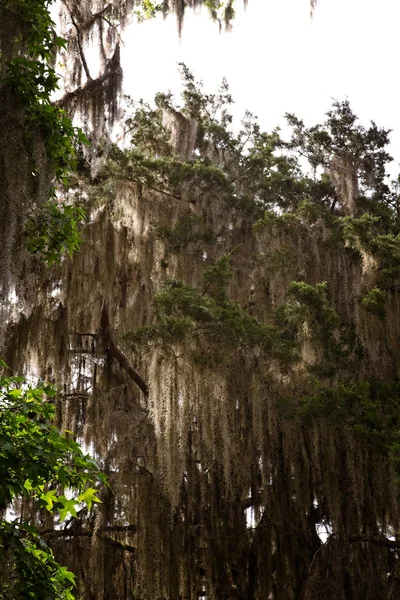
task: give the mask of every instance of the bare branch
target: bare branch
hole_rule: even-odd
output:
[[[363,542],[367,542],[372,544],[386,547],[392,549],[400,549],[400,540],[390,540],[384,536],[380,537],[361,534],[354,534],[346,536],[350,543]]]
[[[83,49],[81,29],[75,19],[70,8],[65,0],[64,0],[64,4],[68,11],[72,22],[77,32],[77,42],[80,56],[85,73],[88,81],[92,81],[93,79],[91,76]]]

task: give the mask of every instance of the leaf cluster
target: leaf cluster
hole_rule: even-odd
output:
[[[64,519],[69,514],[77,517],[76,506],[86,506],[90,509],[92,503],[101,501],[97,498],[98,490],[90,486],[95,480],[107,483],[94,460],[83,452],[78,444],[69,436],[63,436],[53,424],[55,409],[53,399],[57,392],[53,385],[42,383],[33,388],[21,377],[0,377],[0,510],[5,511],[17,498],[36,502],[38,508],[42,508]],[[4,552],[16,572],[17,590],[12,598],[59,598],[72,599],[74,575],[56,563],[50,550],[34,527],[26,523],[2,519],[0,523],[0,552]],[[64,489],[70,489],[70,494],[66,497]],[[4,584],[5,588],[11,585],[9,581]]]
[[[364,309],[382,319],[386,316],[386,304],[387,296],[385,292],[377,287],[375,287],[367,293],[362,299],[362,305]]]
[[[357,117],[351,109],[348,99],[340,102],[334,100],[332,109],[327,112],[327,117],[324,124],[307,128],[302,120],[291,114],[287,114],[286,118],[293,131],[292,138],[286,146],[290,149],[299,152],[307,158],[313,168],[323,167],[327,169],[331,167],[334,157],[350,160],[357,173],[361,185],[364,190],[370,189],[386,193],[387,187],[384,181],[386,173],[385,168],[388,162],[392,160],[386,149],[389,142],[390,131],[378,127],[374,121],[367,129],[359,123]]]
[[[73,253],[78,250],[80,243],[80,235],[78,227],[85,219],[85,212],[83,208],[77,205],[69,205],[64,203],[58,203],[55,197],[33,213],[27,223],[25,231],[27,248],[32,254],[39,253],[45,262],[50,266],[60,261],[61,257],[66,254],[72,257]]]
[[[379,217],[369,213],[365,213],[358,218],[350,217],[344,217],[342,223],[343,232],[345,239],[350,246],[358,250],[363,249],[370,253],[377,261],[379,265],[378,283],[383,287],[387,287],[397,282],[400,276],[400,234],[395,226],[388,228]]]
[[[44,176],[42,171],[53,173],[53,184],[66,185],[70,174],[76,167],[76,153],[78,144],[87,144],[88,140],[81,130],[73,125],[65,111],[52,102],[52,95],[58,88],[59,77],[52,66],[57,51],[66,47],[66,40],[57,36],[54,23],[49,10],[53,0],[6,0],[0,8],[0,19],[13,23],[13,39],[7,41],[12,51],[0,53],[1,72],[0,86],[10,91],[17,108],[22,111],[24,124],[23,131],[25,152],[31,159],[30,169],[33,177],[39,179]],[[49,186],[49,202],[41,208],[41,214],[35,215],[28,225],[28,249],[34,252],[40,250],[49,263],[59,259],[65,249],[69,254],[78,248],[78,236],[76,227],[78,211],[82,217],[82,209],[77,209],[72,216],[70,207],[59,207],[55,199],[55,187]],[[36,139],[43,140],[46,153],[47,164],[36,164],[32,150]]]
[[[37,134],[37,129],[43,135],[49,159],[54,167],[56,182],[67,183],[68,173],[75,168],[76,143],[87,143],[87,139],[79,128],[74,127],[64,111],[51,102],[51,96],[58,88],[59,77],[51,66],[56,50],[65,48],[66,40],[56,35],[55,25],[48,10],[52,0],[7,0],[4,10],[11,12],[19,24],[18,38],[19,52],[7,61],[6,75],[1,83],[10,87],[16,95],[25,111],[27,137]]]
[[[335,373],[338,367],[338,361],[346,355],[342,341],[340,318],[328,299],[328,290],[326,282],[320,282],[314,285],[301,281],[292,281],[288,289],[286,302],[276,311],[275,318],[276,324],[281,327],[286,334],[299,342],[305,337],[316,343],[318,347],[323,349],[325,364],[318,364],[319,371],[329,375]]]

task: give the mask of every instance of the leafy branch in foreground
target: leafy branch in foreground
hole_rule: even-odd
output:
[[[52,399],[57,392],[54,386],[44,383],[32,388],[22,377],[0,377],[0,510],[3,517],[0,521],[0,556],[7,569],[0,577],[0,595],[15,600],[20,598],[73,599],[74,575],[55,561],[52,551],[41,537],[39,532],[28,521],[7,519],[7,512],[12,515],[12,503],[18,501],[33,502],[39,508],[47,511],[62,521],[69,515],[77,517],[77,508],[86,506],[89,510],[94,502],[101,502],[97,496],[98,490],[91,486],[96,480],[105,485],[106,480],[96,463],[90,456],[85,455],[77,442],[61,434],[53,424],[55,409]]]
[[[80,242],[80,236],[78,228],[79,223],[83,222],[85,218],[85,211],[81,206],[61,204],[50,201],[29,218],[26,228],[26,239],[28,250],[32,253],[40,253],[46,263],[50,266],[60,260],[61,256],[66,253],[71,257],[76,250],[78,250]]]
[[[44,227],[38,234],[43,244],[49,247],[44,253],[45,260],[51,263],[60,258],[64,251],[71,253],[78,248],[78,222],[83,221],[83,215],[79,212],[79,218],[70,218],[69,209],[56,195],[55,186],[67,185],[71,172],[76,169],[78,144],[85,145],[89,143],[81,129],[75,127],[65,111],[52,101],[52,96],[59,87],[59,76],[52,66],[57,52],[66,47],[66,40],[58,36],[50,12],[50,6],[54,0],[7,0],[0,5],[0,22],[6,24],[0,35],[0,87],[2,95],[2,102],[6,112],[19,114],[19,138],[10,137],[10,145],[16,144],[25,172],[20,174],[22,182],[28,178],[32,187],[31,192],[21,188],[21,198],[27,193],[26,205],[48,214],[45,220],[41,217],[36,220],[36,228]],[[13,206],[21,202],[20,198],[7,198],[7,188],[4,193],[8,202],[13,202]],[[28,210],[23,210],[20,226],[25,227]],[[35,252],[40,249],[36,243],[28,243],[28,249]],[[27,227],[31,234],[32,223],[28,220]],[[68,233],[64,226],[68,219]],[[49,217],[54,217],[53,221],[49,223]]]

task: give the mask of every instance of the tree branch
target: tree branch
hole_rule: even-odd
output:
[[[97,12],[92,14],[90,18],[86,21],[80,24],[79,28],[80,32],[84,31],[91,28],[94,23],[99,19],[104,19],[104,15],[112,8],[112,3],[110,3],[101,10]],[[63,0],[63,3],[66,7],[71,17],[72,22],[73,22],[70,8],[68,6],[65,0]],[[110,24],[110,26],[115,27],[114,25]]]
[[[85,73],[88,81],[92,81],[92,80],[86,59],[83,49],[81,32],[81,28],[78,25],[66,1],[64,0],[64,4],[68,11],[72,22],[77,32],[77,42],[80,56]]]
[[[136,532],[136,525],[128,525],[126,526],[109,526],[101,527],[96,535],[108,543],[122,550],[132,553],[136,553],[136,548],[130,545],[114,539],[105,534],[108,532]],[[75,528],[69,528],[71,529],[57,530],[49,530],[41,532],[42,537],[54,537],[58,538],[67,537],[93,537],[93,531]]]
[[[65,529],[58,530],[54,529],[41,531],[40,535],[44,537],[67,537],[71,536],[82,537],[89,537],[93,536],[93,531],[82,529],[73,526]],[[101,534],[107,533],[122,532],[122,533],[131,532],[135,533],[137,530],[137,526],[132,524],[124,526],[113,525],[100,527],[98,530]],[[107,537],[102,535],[101,537]],[[111,539],[110,537],[105,539]]]
[[[346,536],[349,542],[350,543],[363,542],[367,542],[372,544],[381,546],[386,547],[392,549],[400,549],[400,540],[390,540],[385,537],[381,537],[359,534],[354,534]]]
[[[127,358],[116,344],[111,332],[111,329],[108,310],[106,304],[104,304],[102,310],[100,323],[102,330],[102,336],[105,348],[109,356],[115,359],[120,365],[124,369],[147,398],[149,391],[148,389],[148,385],[137,371],[129,362]]]

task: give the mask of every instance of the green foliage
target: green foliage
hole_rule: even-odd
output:
[[[377,316],[381,319],[384,319],[386,312],[386,293],[377,287],[375,287],[366,294],[362,299],[362,306],[369,312]]]
[[[301,219],[297,213],[293,212],[289,212],[278,214],[274,211],[266,210],[261,218],[257,220],[254,226],[254,230],[271,229],[276,226],[281,231],[287,233],[293,236],[297,235],[302,232],[304,233],[304,228]]]
[[[232,19],[234,18],[235,14],[234,7],[233,9],[234,0],[229,0],[225,2],[221,0],[204,0],[204,4],[208,9],[212,18],[213,18],[219,21],[223,19],[226,24],[229,24]]]
[[[359,212],[369,209],[370,213],[380,217],[382,224],[390,227],[397,224],[398,200],[399,196],[395,181],[391,189],[386,182],[386,165],[391,159],[386,150],[389,139],[389,131],[379,128],[374,122],[367,128],[359,124],[347,101],[334,103],[324,123],[307,129],[303,122],[292,115],[287,116],[293,131],[291,141],[283,142],[278,128],[269,133],[262,131],[255,117],[250,112],[245,113],[239,134],[232,132],[230,106],[233,101],[225,80],[216,94],[204,94],[202,83],[197,82],[187,66],[180,64],[184,86],[182,107],[175,106],[171,94],[158,96],[158,107],[165,106],[196,118],[198,125],[196,152],[204,163],[215,163],[224,174],[229,184],[227,197],[232,205],[258,218],[265,211],[281,214],[292,212],[297,213],[301,220],[311,222],[321,218],[329,225],[333,224],[341,210],[341,200],[332,180],[332,167],[337,159],[350,163],[360,187],[360,196],[357,202]]]
[[[379,128],[373,121],[368,129],[359,124],[356,116],[352,111],[348,100],[340,102],[335,101],[331,110],[327,112],[327,118],[324,124],[306,128],[303,121],[291,114],[286,115],[287,121],[293,129],[292,138],[287,147],[294,150],[300,150],[307,158],[314,169],[321,166],[329,169],[334,157],[340,157],[350,160],[357,173],[362,190],[374,190],[380,193],[386,193],[388,189],[384,181],[386,173],[385,168],[387,163],[392,160],[391,156],[387,153],[386,148],[389,143],[390,130]]]
[[[99,502],[96,490],[89,485],[96,480],[105,483],[105,479],[94,460],[83,453],[79,445],[69,437],[64,437],[53,424],[55,409],[52,399],[57,392],[54,386],[44,383],[32,388],[22,377],[0,377],[0,510],[4,511],[16,499],[25,499],[63,519],[69,514],[77,517],[76,506],[84,504],[90,509],[93,502]],[[0,592],[7,598],[20,599],[26,598],[73,599],[74,575],[54,560],[52,552],[35,528],[26,522],[3,519],[0,523],[0,553],[11,569],[10,578],[1,578]],[[72,494],[67,498],[63,491],[67,487]]]
[[[302,397],[297,408],[297,413],[305,419],[314,418],[322,418],[334,423],[340,424],[359,435],[365,438],[370,442],[386,449],[397,459],[400,455],[398,451],[400,444],[400,385],[398,381],[362,381],[351,383],[342,383],[332,388],[320,387],[315,394]]]
[[[389,285],[394,283],[398,283],[400,275],[400,234],[389,233],[377,236],[372,240],[370,245],[372,253],[379,261],[381,268],[379,275],[379,280],[382,285]]]
[[[342,223],[344,236],[349,245],[358,250],[363,249],[370,253],[377,261],[379,265],[379,269],[378,280],[380,285],[387,287],[397,281],[400,276],[400,233],[394,233],[394,229],[390,227],[389,232],[385,232],[385,228],[382,224],[380,218],[369,213],[365,213],[360,218],[345,217]]]
[[[155,156],[143,154],[141,150],[134,149],[122,150],[114,145],[108,156],[108,160],[98,177],[98,182],[121,181],[129,181],[138,185],[139,189],[147,189],[179,197],[182,192],[182,186],[188,187],[193,186],[202,192],[211,191],[219,193],[229,189],[229,183],[221,170],[214,166],[206,164],[200,160],[184,161],[176,156]],[[114,193],[109,189],[109,193]]]
[[[164,240],[168,243],[169,248],[174,251],[178,251],[187,247],[191,242],[202,241],[206,243],[210,243],[216,238],[210,226],[205,224],[200,215],[193,213],[186,213],[176,224],[171,227],[158,225],[154,227],[154,232],[157,238]]]
[[[127,103],[128,111],[132,111],[132,115],[127,118],[125,122],[126,132],[130,134],[131,146],[139,150],[145,154],[156,156],[163,156],[168,155],[172,152],[169,143],[170,133],[163,124],[162,119],[162,113],[158,108],[152,109],[148,103],[141,101],[137,105],[127,96]]]
[[[205,290],[214,300],[220,303],[225,303],[228,299],[227,292],[227,288],[232,276],[231,255],[224,255],[214,263],[215,264],[207,268],[204,273]]]
[[[204,4],[208,10],[212,19],[218,21],[220,25],[222,20],[228,26],[236,14],[233,7],[234,3],[234,0],[229,0],[226,2],[219,0],[203,0],[202,4]],[[134,13],[139,22],[153,18],[158,14],[162,12],[165,16],[168,12],[168,5],[163,1],[141,0],[141,2],[136,2],[140,6]],[[183,4],[181,8],[178,10],[184,10],[186,4]],[[180,14],[180,19],[182,19],[183,14]]]
[[[368,250],[373,239],[379,235],[380,230],[379,223],[380,221],[378,216],[375,216],[369,213],[364,213],[363,215],[357,218],[347,216],[342,219],[342,226],[345,239],[350,246],[356,249],[363,247]]]
[[[200,196],[205,192],[218,193],[230,206],[265,225],[273,222],[279,226],[308,225],[322,219],[328,227],[337,229],[336,224],[341,217],[341,200],[332,181],[331,171],[336,159],[350,161],[360,187],[360,197],[357,204],[359,212],[368,209],[371,215],[381,218],[381,227],[392,228],[397,226],[398,193],[387,185],[385,179],[385,166],[391,158],[386,151],[389,132],[378,128],[373,122],[368,129],[359,124],[347,101],[334,103],[324,124],[307,129],[302,121],[290,114],[287,119],[293,130],[290,142],[283,141],[278,128],[269,133],[261,130],[256,118],[249,112],[245,113],[239,133],[233,132],[230,108],[233,101],[225,79],[216,94],[205,94],[202,82],[197,82],[185,64],[181,63],[180,68],[183,81],[182,106],[176,105],[171,94],[156,94],[155,109],[141,102],[127,121],[127,128],[131,135],[132,147],[126,150],[112,149],[102,177],[133,181],[145,187],[177,196],[187,193],[192,200],[194,189]],[[194,118],[197,123],[197,137],[192,157],[185,161],[174,154],[170,144],[169,132],[163,121],[163,110],[167,110],[180,121],[185,117]],[[289,214],[293,215],[291,223],[284,221]]]
[[[241,347],[257,347],[270,356],[287,361],[294,357],[294,349],[280,333],[276,327],[265,325],[251,315],[237,303],[229,300],[226,288],[230,275],[230,257],[224,256],[212,267],[205,272],[204,280],[205,282],[204,291],[200,291],[180,281],[169,281],[154,298],[156,317],[154,324],[143,328],[134,333],[128,333],[123,337],[128,343],[141,344],[151,341],[170,344],[193,340],[205,341],[208,347],[214,345],[231,351]]]
[[[74,600],[75,577],[73,573],[55,561],[52,551],[34,528],[27,523],[14,521],[15,522],[0,521],[0,556],[3,568],[8,570],[0,576],[0,593],[2,598],[9,600],[26,600],[30,599],[57,600]]]
[[[156,295],[155,300],[157,319],[154,326],[138,331],[138,339],[157,339],[169,342],[178,342],[190,336],[200,336],[205,337],[210,341],[231,346],[261,345],[267,349],[271,348],[274,332],[273,328],[264,326],[235,303],[226,301],[220,304],[214,298],[178,281],[172,281],[167,283],[163,290]]]
[[[47,152],[55,172],[56,181],[63,183],[67,183],[68,173],[75,168],[75,146],[76,142],[87,143],[87,139],[79,128],[74,127],[71,121],[63,110],[51,103],[51,95],[58,87],[59,77],[51,66],[55,50],[65,47],[66,41],[56,35],[55,25],[50,16],[49,8],[53,0],[7,0],[5,8],[19,19],[21,36],[19,40],[20,48],[18,55],[8,61],[4,83],[12,89],[21,102],[25,112],[27,136],[34,135],[37,127],[44,138]]]
[[[139,23],[145,20],[153,18],[160,12],[164,12],[165,7],[163,2],[153,2],[150,0],[141,0],[141,4],[139,8],[135,11],[135,15]]]
[[[68,254],[71,258],[75,251],[79,248],[80,238],[78,227],[85,219],[85,212],[83,208],[75,205],[60,204],[54,199],[33,213],[26,227],[26,239],[28,250],[32,253],[40,253],[44,261],[50,266],[59,261],[64,254]]]
[[[8,42],[13,49],[11,56],[5,55],[5,68],[0,84],[12,92],[18,107],[23,112],[24,124],[24,142],[27,156],[33,156],[32,149],[36,137],[44,141],[48,165],[31,163],[32,176],[41,176],[41,170],[51,168],[56,184],[67,185],[69,174],[76,168],[76,149],[78,144],[88,144],[87,138],[79,128],[73,126],[65,111],[52,103],[51,96],[58,88],[59,77],[51,66],[56,52],[66,46],[66,41],[56,35],[55,25],[51,18],[49,10],[52,0],[6,0],[1,8],[0,15],[11,18],[16,30],[14,39]],[[65,250],[70,254],[78,248],[79,237],[76,226],[83,216],[83,209],[60,205],[54,200],[55,194],[54,188],[50,186],[48,203],[29,221],[27,229],[28,249],[33,252],[40,251],[49,264],[59,259]]]
[[[277,129],[270,134],[261,131],[256,119],[251,113],[246,112],[239,133],[235,134],[231,129],[232,116],[228,110],[233,101],[225,79],[216,94],[206,94],[183,62],[180,66],[184,87],[182,95],[183,106],[176,106],[171,94],[156,94],[155,109],[141,102],[126,122],[127,130],[131,135],[131,148],[122,150],[114,146],[108,156],[108,161],[100,175],[101,180],[108,179],[133,181],[141,186],[175,195],[181,195],[184,188],[190,198],[194,191],[201,195],[207,192],[216,193],[242,212],[259,216],[261,211],[279,206],[286,208],[296,206],[313,193],[322,195],[320,187],[302,174],[297,157],[283,152],[283,145]],[[197,120],[197,137],[193,155],[189,160],[184,160],[173,153],[169,140],[170,134],[163,123],[163,113],[165,109],[182,120],[184,116]],[[133,102],[128,105],[133,109]]]
[[[283,313],[288,321],[299,324],[303,323],[306,318],[315,333],[322,339],[327,335],[331,336],[334,330],[339,325],[339,321],[337,313],[332,307],[327,297],[327,283],[323,282],[312,285],[302,281],[292,281],[288,290],[288,301],[282,308]]]
[[[344,349],[341,340],[340,321],[338,315],[327,298],[327,282],[322,282],[312,285],[302,281],[292,281],[287,292],[287,301],[276,311],[275,322],[289,336],[300,341],[304,336],[314,342],[324,350],[325,364],[318,364],[315,368],[326,375],[332,375],[338,369],[338,360],[344,356]]]

